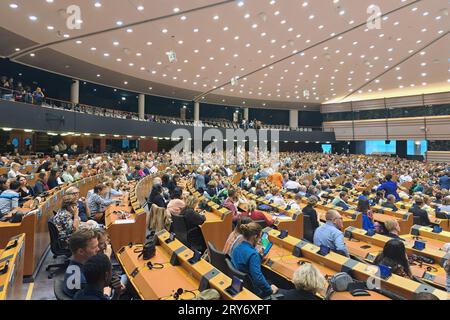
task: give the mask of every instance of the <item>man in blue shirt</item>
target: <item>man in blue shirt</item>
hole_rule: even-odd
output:
[[[398,194],[397,191],[397,183],[392,181],[392,176],[393,175],[389,174],[385,176],[385,180],[387,180],[381,184],[378,188],[377,191],[385,190],[385,197],[386,197],[391,194],[395,196],[396,197],[396,201],[401,201],[401,199]]]
[[[334,206],[342,208],[343,210],[347,210],[350,209],[351,206],[347,203],[348,197],[348,195],[346,191],[343,191],[339,193],[339,196],[336,196],[332,203]]]
[[[344,255],[348,257],[349,253],[344,241],[344,235],[342,231],[340,231],[343,227],[343,221],[341,215],[335,210],[329,210],[326,214],[326,223],[321,226],[317,228],[314,234],[314,243],[317,247],[323,245],[340,254]]]
[[[439,182],[439,184],[441,188],[441,189],[445,189],[449,190],[450,188],[450,178],[447,173],[445,173],[440,177]]]

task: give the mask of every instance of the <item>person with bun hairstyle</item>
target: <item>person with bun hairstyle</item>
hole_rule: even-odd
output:
[[[243,241],[232,251],[231,260],[233,265],[238,270],[249,275],[253,286],[254,293],[263,298],[267,297],[278,292],[278,288],[277,287],[268,283],[261,270],[261,264],[262,258],[256,247],[257,244],[261,236],[262,227],[258,224],[254,222],[247,224],[240,224],[240,231],[243,236]]]

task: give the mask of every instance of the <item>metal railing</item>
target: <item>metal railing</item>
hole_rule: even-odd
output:
[[[100,116],[141,121],[153,122],[169,124],[191,126],[198,126],[215,128],[236,129],[240,128],[245,129],[252,128],[259,129],[287,131],[298,131],[302,132],[323,131],[323,127],[310,127],[304,126],[297,128],[291,128],[286,125],[275,125],[261,124],[256,127],[248,124],[244,125],[233,122],[225,119],[215,120],[210,119],[197,121],[158,115],[146,114],[144,119],[140,119],[138,113],[130,112],[71,102],[45,97],[42,98],[36,97],[30,92],[14,90],[9,88],[0,87],[0,100],[20,102],[36,105],[43,107],[75,112],[83,113]]]

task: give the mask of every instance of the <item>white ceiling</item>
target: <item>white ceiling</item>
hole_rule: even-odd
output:
[[[216,3],[220,0],[32,0],[3,0],[0,5],[0,26],[39,44],[47,44],[55,41],[66,40],[49,48],[82,61],[121,74],[122,88],[155,94],[192,99],[212,90],[211,95],[206,95],[203,101],[216,103],[232,101],[242,106],[267,107],[272,103],[301,106],[305,103],[321,103],[338,102],[356,90],[348,99],[354,100],[446,91],[450,91],[450,35],[449,0],[357,0],[250,0],[236,1],[184,14],[184,11]],[[367,9],[372,4],[379,6],[383,15],[409,3],[413,4],[384,17],[381,22],[381,29],[369,30],[365,23],[369,16]],[[81,30],[67,30],[65,8],[73,4],[81,6]],[[123,26],[166,15],[174,16],[134,26],[131,33],[124,28],[80,38],[78,42],[73,38],[102,30],[118,27],[117,22],[122,20]],[[109,85],[107,76],[92,68],[86,68],[81,78]],[[39,67],[47,57],[35,49],[33,58],[29,53],[16,59]],[[169,63],[166,52],[176,51],[177,63]],[[236,86],[229,84],[231,78],[241,76]],[[26,47],[16,52],[12,46],[9,54],[20,54]],[[45,61],[46,68],[53,70],[52,61]],[[339,37],[340,33],[360,25],[361,26]],[[440,39],[427,48],[422,49],[439,37]],[[309,91],[309,98],[304,97],[304,89]],[[37,20],[31,21],[29,16],[35,16]],[[162,88],[173,88],[170,93]],[[67,69],[64,73],[71,75],[71,70]],[[269,65],[292,55],[288,59]],[[7,47],[13,44],[0,43]],[[102,7],[94,6],[97,1]],[[136,9],[142,4],[143,10]],[[18,8],[10,7],[14,3]]]

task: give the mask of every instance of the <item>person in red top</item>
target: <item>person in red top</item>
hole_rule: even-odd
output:
[[[249,217],[254,221],[258,221],[263,220],[266,222],[267,226],[271,226],[274,224],[274,220],[271,218],[267,216],[262,212],[257,210],[257,206],[255,202],[256,201],[250,201],[248,204],[248,211],[242,214],[241,216],[245,216]]]
[[[278,172],[274,172],[273,174],[268,177],[268,181],[274,184],[279,188],[282,188],[283,182],[283,178],[282,174]]]
[[[236,223],[239,218],[240,214],[237,209],[237,204],[239,200],[237,195],[236,190],[233,189],[228,191],[228,198],[224,201],[223,206],[231,211],[233,215],[233,222]]]

